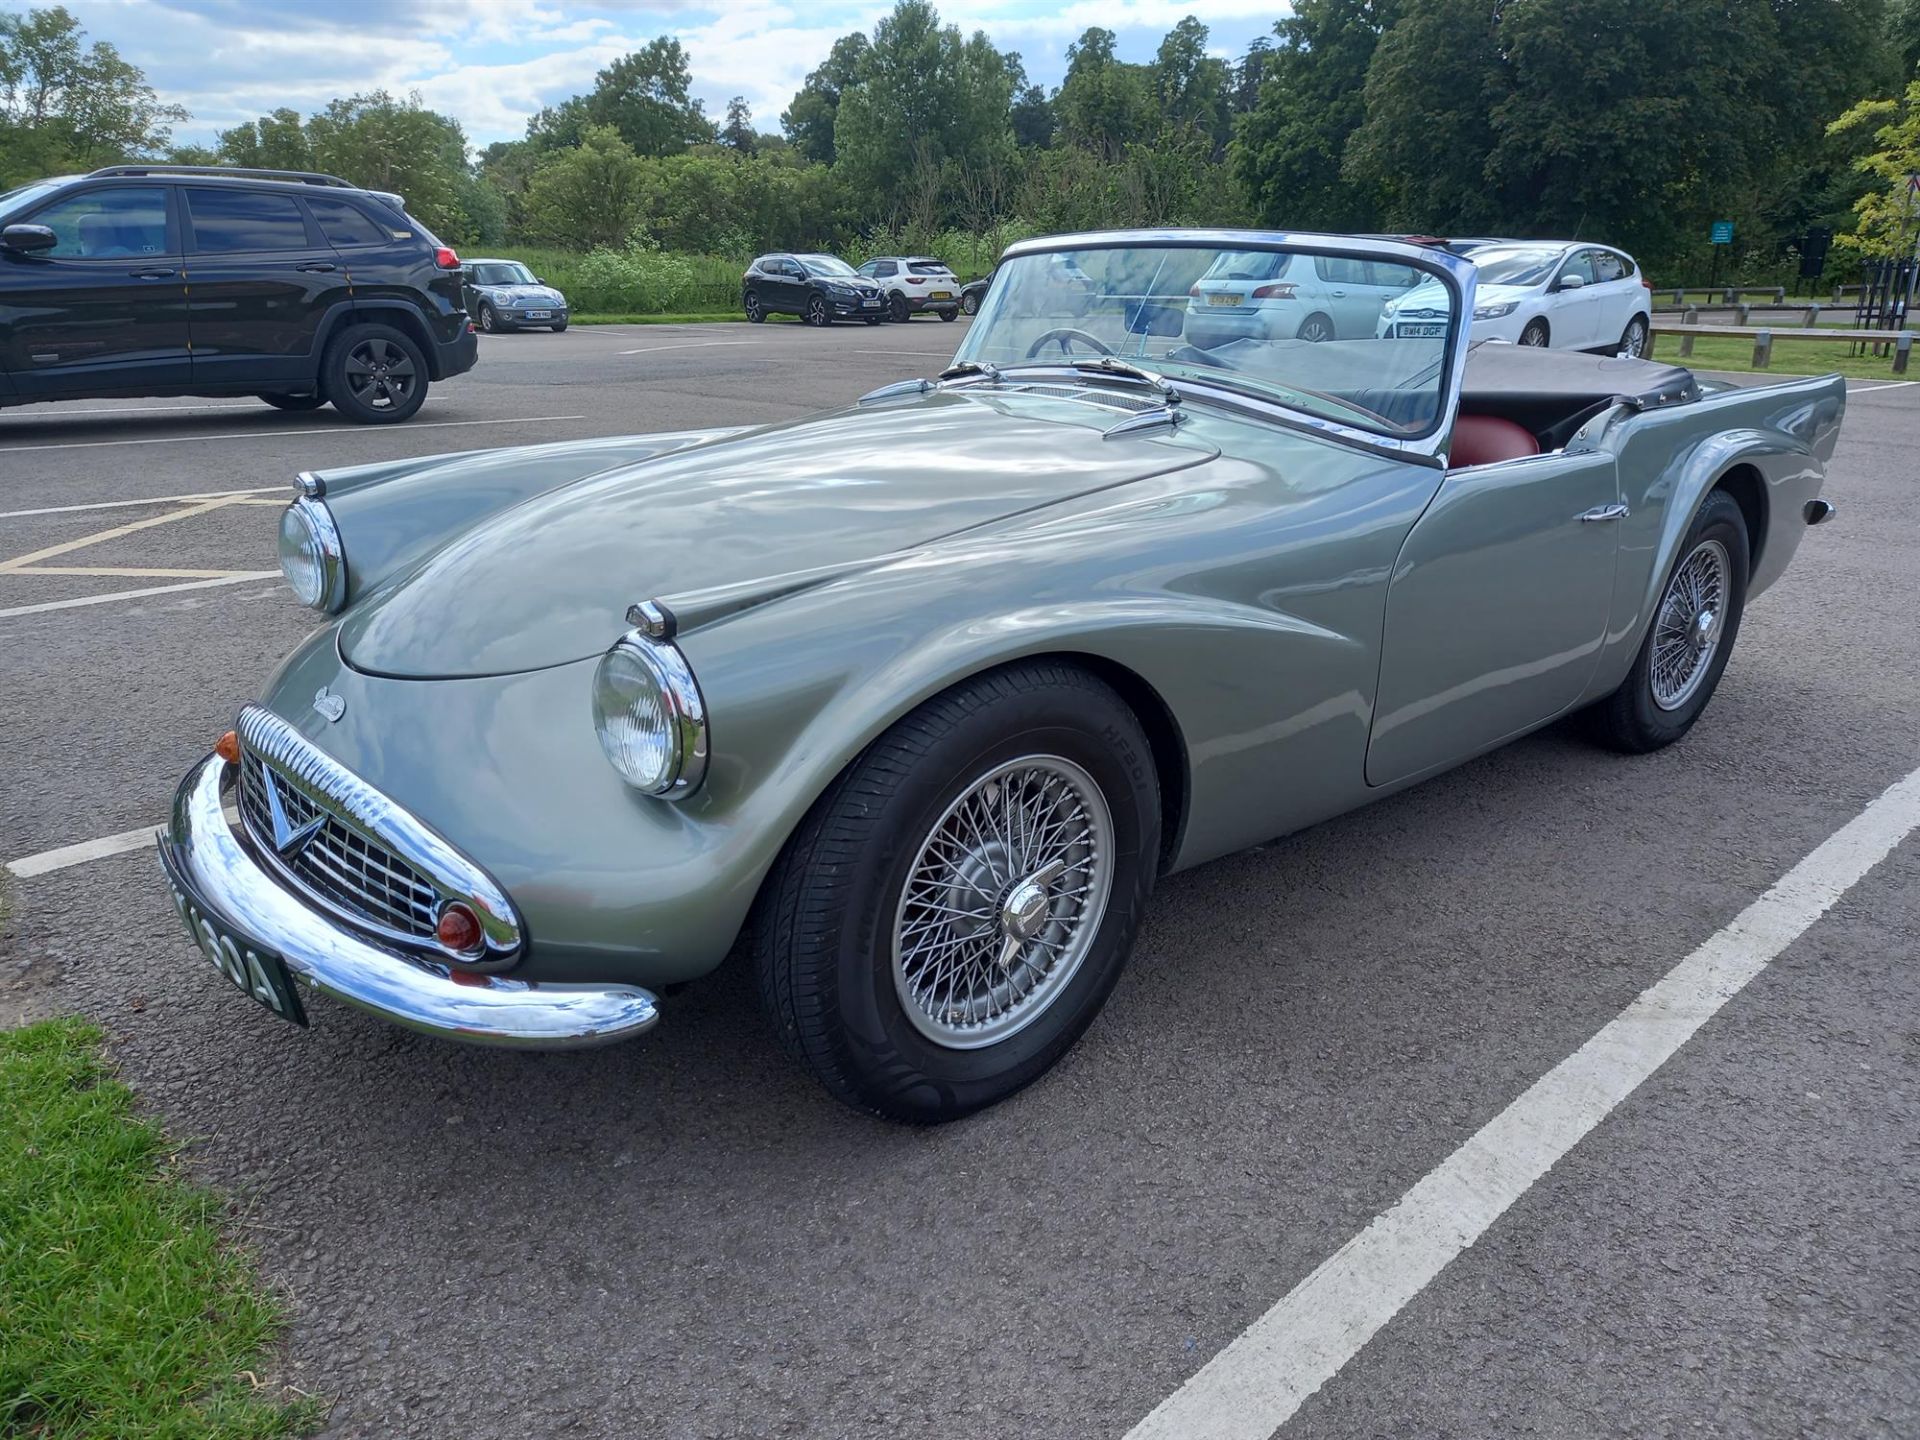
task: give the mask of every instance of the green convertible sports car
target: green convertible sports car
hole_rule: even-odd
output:
[[[1013,246],[950,368],[800,422],[411,459],[305,475],[281,526],[283,568],[298,598],[327,617],[182,783],[159,850],[177,905],[202,952],[247,995],[300,1024],[316,992],[434,1035],[507,1045],[568,1046],[622,1040],[657,1023],[662,989],[706,975],[731,954],[754,969],[775,1032],[836,1097],[901,1120],[946,1120],[1000,1099],[1044,1073],[1088,1026],[1114,987],[1157,878],[1362,805],[1577,710],[1601,742],[1632,752],[1669,745],[1694,727],[1730,660],[1746,603],[1783,573],[1807,529],[1833,513],[1819,493],[1846,401],[1839,377],[1727,390],[1648,361],[1469,343],[1475,267],[1436,245],[1288,233],[1157,231],[1050,237]],[[1315,303],[1343,307],[1319,341],[1261,325],[1308,282]],[[1377,308],[1418,285],[1425,319],[1381,327]],[[1067,317],[1051,280],[1066,265],[1090,281]]]

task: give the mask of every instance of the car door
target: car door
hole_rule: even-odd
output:
[[[1609,250],[1594,250],[1591,254],[1596,280],[1594,288],[1598,296],[1596,345],[1604,345],[1622,338],[1629,323],[1644,303],[1644,291],[1633,274],[1631,263],[1619,253]]]
[[[189,318],[196,385],[313,381],[323,320],[330,308],[351,300],[347,268],[294,193],[227,186],[182,186],[188,223]]]
[[[1371,284],[1366,261],[1343,256],[1319,255],[1313,258],[1318,283],[1315,308],[1324,309],[1334,323],[1335,338],[1343,339],[1374,336],[1383,300]]]
[[[1556,348],[1588,348],[1602,343],[1601,322],[1605,299],[1597,284],[1591,250],[1571,251],[1561,262],[1553,286],[1550,342]],[[1576,286],[1567,286],[1568,276],[1578,276],[1581,283]]]
[[[776,257],[776,280],[779,310],[798,315],[803,313],[808,295],[808,282],[805,270],[797,259],[790,256]]]
[[[1366,764],[1369,784],[1391,784],[1486,749],[1569,708],[1583,695],[1605,641],[1612,595],[1620,507],[1615,459],[1610,453],[1559,452],[1451,472],[1403,544],[1389,581],[1379,681]]]
[[[25,399],[120,392],[133,393],[187,386],[190,380],[188,309],[178,219],[170,185],[107,185],[66,193],[31,213],[10,217],[10,222],[45,226],[57,236],[53,248],[31,253],[0,251],[0,367],[10,374],[16,396]]]

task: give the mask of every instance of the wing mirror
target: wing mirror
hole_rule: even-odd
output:
[[[1129,333],[1138,335],[1169,336],[1181,334],[1183,327],[1183,313],[1175,306],[1147,301],[1142,301],[1128,307],[1126,314],[1126,328]]]
[[[1568,273],[1561,276],[1555,288],[1559,290],[1575,290],[1583,287],[1586,282],[1583,276],[1576,273]]]
[[[11,224],[0,230],[0,247],[19,253],[36,253],[52,249],[58,242],[57,234],[49,227],[35,224]]]

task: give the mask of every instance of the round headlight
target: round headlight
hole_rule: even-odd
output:
[[[305,605],[325,613],[337,611],[344,602],[346,590],[346,564],[338,530],[324,502],[309,496],[295,500],[283,513],[279,530],[279,554],[282,571],[296,598]]]
[[[676,798],[694,791],[704,776],[708,749],[704,704],[690,668],[676,646],[655,642],[636,631],[626,635],[600,660],[593,686],[594,723],[600,743],[610,763],[628,783],[645,793]]]

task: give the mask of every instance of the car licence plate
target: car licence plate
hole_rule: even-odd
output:
[[[531,319],[547,319],[551,317],[551,311],[546,309],[531,309],[524,312],[526,318]]]
[[[164,841],[160,848],[161,861],[177,913],[198,949],[222,976],[242,992],[282,1018],[304,1027],[309,1023],[284,960],[272,950],[239,934],[202,905],[180,878],[178,866]]]
[[[863,299],[861,303],[863,308],[879,308],[881,303],[877,297]]]
[[[1398,338],[1442,338],[1446,332],[1446,325],[1439,323],[1400,323],[1396,331]]]
[[[1214,306],[1232,307],[1241,305],[1243,297],[1238,293],[1216,293],[1207,295],[1207,305]]]

